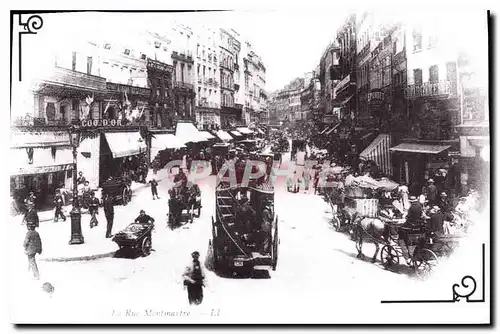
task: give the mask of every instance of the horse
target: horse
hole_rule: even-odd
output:
[[[396,225],[386,222],[380,218],[376,217],[368,217],[358,216],[353,223],[356,242],[358,253],[357,258],[363,258],[362,248],[364,239],[367,235],[369,241],[373,242],[376,248],[375,252],[371,260],[374,263],[380,249],[379,243],[390,244],[397,241],[399,237]]]

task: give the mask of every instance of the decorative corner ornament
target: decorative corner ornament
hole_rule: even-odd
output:
[[[482,285],[481,298],[477,298],[475,299],[471,298],[476,291],[477,287],[477,283],[475,278],[469,275],[464,276],[461,280],[461,284],[455,283],[452,287],[452,299],[421,300],[383,300],[380,302],[384,304],[407,303],[453,303],[460,302],[461,298],[465,298],[466,303],[483,303],[486,301],[485,288],[486,283],[485,270],[485,244],[482,244]]]
[[[22,35],[27,34],[37,34],[38,30],[40,30],[43,26],[43,20],[41,16],[37,15],[32,15],[28,18],[26,22],[22,22],[21,14],[19,14],[19,26],[21,26],[23,30],[19,30],[19,81],[22,81]]]

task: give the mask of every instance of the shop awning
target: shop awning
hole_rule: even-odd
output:
[[[105,136],[113,156],[113,158],[117,158],[134,155],[142,153],[146,151],[147,147],[139,132],[111,132],[109,133],[105,133]]]
[[[184,123],[183,122],[179,122],[176,127],[176,131],[175,135],[182,141],[185,143],[191,142],[194,143],[207,141],[206,137],[202,135],[199,131],[193,124],[188,122]]]
[[[216,137],[214,136],[210,133],[207,131],[199,131],[201,135],[202,134],[206,139],[210,140],[208,139],[213,139]]]
[[[477,138],[471,138],[473,139],[468,139],[470,145],[480,148],[482,148],[490,145],[490,143],[489,139]]]
[[[254,132],[248,128],[246,127],[238,127],[237,129],[240,133],[245,134],[253,134]]]
[[[373,160],[377,165],[385,174],[389,175],[393,174],[391,172],[392,167],[390,151],[390,141],[391,143],[390,135],[386,134],[379,134],[371,144],[362,151],[360,155],[360,159],[365,160]]]
[[[73,152],[72,148],[56,147],[39,147],[35,148],[11,148],[8,157],[10,175],[22,175],[37,174],[55,172],[68,170],[73,168]]]
[[[435,145],[415,143],[403,143],[389,149],[391,150],[389,151],[398,152],[420,153],[427,154],[438,154],[450,148],[452,145]]]
[[[185,144],[179,138],[172,134],[156,134],[152,141],[152,148],[163,150],[164,149],[174,149],[181,148],[185,147]]]
[[[255,129],[259,134],[264,135],[265,135],[264,131],[260,130],[262,129],[257,128]]]
[[[70,136],[67,131],[11,131],[11,147],[43,147],[66,146],[71,146]]]
[[[229,141],[233,139],[227,132],[222,130],[218,130],[216,134],[218,138],[224,141]]]
[[[241,133],[235,130],[229,132],[231,133],[231,134],[235,136],[241,137],[242,135]]]

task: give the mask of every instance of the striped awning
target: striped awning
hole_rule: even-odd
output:
[[[235,130],[229,132],[231,133],[231,134],[238,137],[241,137],[242,135],[241,133]]]
[[[375,162],[382,172],[388,175],[392,175],[392,165],[390,151],[390,141],[391,143],[390,135],[386,134],[379,134],[371,144],[362,151],[360,155],[360,159],[365,160],[371,160]]]

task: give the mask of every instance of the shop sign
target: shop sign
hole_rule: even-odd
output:
[[[448,151],[448,157],[453,157],[451,158],[459,157],[461,156],[461,152],[459,151]]]
[[[81,122],[81,126],[84,127],[102,127],[113,126],[122,126],[122,120],[113,120],[115,119],[110,120],[104,119],[100,119],[102,120],[82,120]]]

